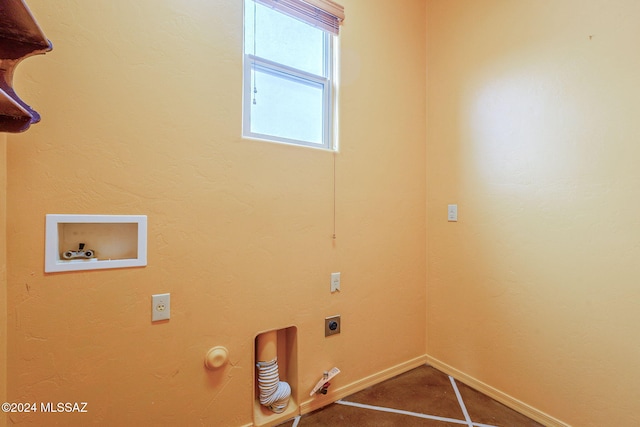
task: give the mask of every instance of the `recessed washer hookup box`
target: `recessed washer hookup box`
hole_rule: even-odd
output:
[[[147,266],[147,215],[87,215],[65,214],[47,214],[46,219],[45,254],[45,273],[56,272]]]

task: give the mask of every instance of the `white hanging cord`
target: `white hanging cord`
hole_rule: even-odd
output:
[[[336,237],[336,154],[334,151],[333,156],[333,233],[332,237],[335,241]]]
[[[253,68],[253,104],[256,105],[256,96],[257,92],[256,81],[256,70],[255,66],[256,46],[257,35],[256,32],[257,24],[256,26],[257,18],[257,10],[256,1],[254,0],[253,31]]]
[[[287,407],[291,393],[291,389],[289,384],[279,380],[279,370],[277,362],[277,357],[271,361],[264,362],[262,361],[257,362],[258,374],[258,386],[260,393],[259,399],[261,404],[267,407],[276,413],[282,413]]]

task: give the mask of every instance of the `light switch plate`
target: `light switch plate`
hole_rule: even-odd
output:
[[[453,222],[459,221],[458,220],[458,205],[456,204],[452,204],[448,205],[448,221]]]
[[[166,293],[162,294],[156,294],[152,295],[152,322],[170,319],[170,293]]]
[[[330,291],[333,293],[337,291],[340,291],[340,285],[341,279],[340,272],[333,272],[335,273],[331,273],[331,280]]]

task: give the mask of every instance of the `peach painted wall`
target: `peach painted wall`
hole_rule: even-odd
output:
[[[335,156],[337,240],[333,240],[334,157],[333,153],[241,139],[242,1],[213,2],[193,0],[92,2],[29,0],[29,6],[55,47],[49,54],[26,60],[16,74],[17,91],[41,113],[44,119],[24,134],[10,135],[7,142],[8,196],[8,396],[15,401],[89,402],[89,414],[11,415],[12,422],[123,425],[173,424],[244,425],[252,422],[253,342],[257,332],[296,325],[298,333],[299,396],[306,397],[324,369],[338,366],[342,371],[331,386],[337,389],[424,355],[426,294],[425,63],[425,2],[405,0],[401,9],[385,1],[343,0],[348,16],[341,35],[340,153]],[[43,274],[44,222],[46,213],[119,214],[148,214],[148,266],[144,268],[51,274]],[[150,295],[165,292],[172,294],[172,318],[168,323],[150,324]],[[202,365],[206,350],[220,344],[230,350],[230,364],[218,372],[207,372]],[[325,340],[324,316],[342,314],[342,334]],[[329,294],[330,272],[342,272],[342,293]]]
[[[640,425],[640,383],[638,326],[640,322],[640,167],[640,120],[639,2],[632,0],[499,1],[493,0],[459,2],[428,0],[428,50],[428,353],[433,357],[574,426]],[[459,223],[446,221],[447,203],[459,204]]]
[[[0,235],[0,403],[7,400],[7,392],[6,388],[7,380],[7,310],[7,304],[6,257],[6,134],[0,134],[0,193],[2,196],[0,199],[0,227],[3,231]],[[0,426],[6,426],[6,418],[5,414],[0,412]]]

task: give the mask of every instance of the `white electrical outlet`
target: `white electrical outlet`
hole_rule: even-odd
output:
[[[152,295],[152,322],[170,319],[170,293],[163,294],[156,294]]]
[[[332,294],[333,293],[337,291],[340,291],[340,272],[334,272],[336,273],[331,273],[331,284],[330,288]]]

